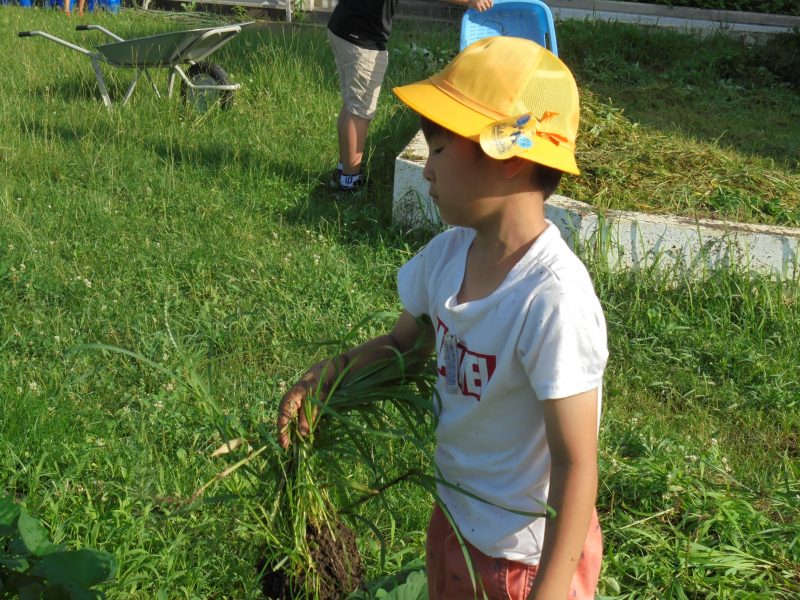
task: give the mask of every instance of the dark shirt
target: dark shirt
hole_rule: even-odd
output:
[[[328,28],[333,34],[362,48],[374,50],[385,50],[392,26],[392,20],[399,0],[339,0],[328,23]]]

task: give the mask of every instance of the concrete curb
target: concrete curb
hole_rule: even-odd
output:
[[[786,279],[800,280],[800,229],[702,219],[697,219],[623,211],[608,211],[600,215],[587,204],[562,196],[554,196],[545,204],[546,216],[560,228],[563,237],[574,247],[588,245],[604,253],[613,268],[645,268],[655,265],[667,268],[675,267],[694,273],[709,269],[726,268],[734,265]],[[427,155],[427,146],[420,131],[396,159],[393,202],[393,222],[407,230],[426,229],[442,224],[427,192],[428,185],[421,175]]]
[[[762,36],[788,32],[800,27],[800,17],[785,15],[776,15],[748,12],[702,9],[606,0],[552,0],[547,2],[556,20],[583,19],[624,22],[665,27],[687,31],[698,31],[711,33],[717,31],[738,35],[752,40]],[[434,19],[458,22],[463,14],[464,8],[439,0],[402,0],[398,7],[398,17]],[[331,10],[335,4],[334,0],[315,0],[315,9]]]
[[[750,41],[800,28],[800,17],[735,11],[712,10],[604,0],[552,0],[548,2],[556,20],[575,19],[605,20],[666,27],[688,31],[710,32],[719,31],[742,37]],[[463,16],[464,8],[441,0],[401,0],[395,18],[440,21],[458,24]],[[284,18],[288,0],[199,0],[198,4],[212,10],[240,6],[246,9],[251,17],[263,17]],[[317,23],[326,24],[338,0],[302,0],[302,9],[310,20]],[[154,7],[169,7],[190,2],[190,0],[151,0],[150,5]]]
[[[800,27],[800,16],[783,15],[738,11],[684,7],[606,0],[552,0],[547,2],[553,12],[560,9],[582,10],[594,13],[606,12],[611,13],[624,13],[704,21],[710,21],[721,23],[751,24],[761,26],[771,26],[791,29],[795,27]]]
[[[612,20],[687,29],[719,29],[746,32],[771,34],[790,31],[794,28],[800,28],[800,17],[796,16],[734,11],[701,9],[609,0],[546,0],[556,19],[583,19]],[[401,0],[398,6],[397,17],[421,18],[459,22],[464,12],[464,8],[441,0]],[[325,20],[336,4],[336,0],[307,0],[317,19]]]
[[[615,6],[615,10],[583,9],[566,6],[560,7],[552,6],[552,12],[556,21],[568,19],[610,21],[622,22],[645,26],[654,26],[704,35],[719,33],[742,39],[748,43],[754,43],[772,35],[791,32],[793,28],[800,27],[800,17],[786,17],[782,19],[758,18],[753,20],[746,15],[756,15],[760,17],[778,17],[778,15],[759,15],[755,13],[736,14],[732,11],[709,11],[701,9],[686,9],[682,11],[648,10],[648,6],[656,9],[671,8],[654,5],[639,5],[645,8],[634,12],[621,10]],[[595,4],[629,4],[624,2],[599,2]]]

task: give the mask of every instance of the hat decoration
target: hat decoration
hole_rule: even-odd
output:
[[[562,135],[552,132],[545,131],[540,127],[549,120],[559,114],[555,112],[545,112],[540,118],[536,118],[530,113],[494,121],[483,128],[479,137],[480,144],[484,152],[489,156],[496,159],[504,159],[519,155],[533,147],[537,136],[545,138],[556,145],[569,143],[568,139]]]

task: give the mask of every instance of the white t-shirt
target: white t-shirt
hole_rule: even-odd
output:
[[[541,400],[566,397],[600,387],[608,355],[605,320],[587,270],[562,239],[558,229],[548,221],[549,225],[489,297],[460,304],[456,300],[465,272],[467,253],[476,233],[472,229],[454,228],[439,235],[398,271],[398,291],[405,309],[414,316],[429,314],[436,332],[438,381],[436,386],[441,399],[435,458],[436,469],[444,480],[486,501],[484,502],[440,484],[437,489],[463,536],[485,554],[530,564],[538,564],[544,535],[544,519],[521,515],[508,510],[543,513],[549,487],[550,455],[546,439]],[[457,378],[447,377],[448,356],[457,362]]]

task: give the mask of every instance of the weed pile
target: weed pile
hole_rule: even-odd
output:
[[[800,131],[794,124],[800,121],[800,92],[791,82],[800,71],[799,52],[789,52],[800,42],[800,33],[786,34],[755,46],[718,34],[706,38],[620,23],[564,21],[559,27],[561,56],[575,73],[581,93],[582,110],[577,153],[583,176],[563,180],[562,193],[603,209],[618,209],[799,227],[800,223]]]

